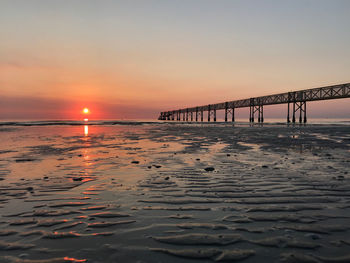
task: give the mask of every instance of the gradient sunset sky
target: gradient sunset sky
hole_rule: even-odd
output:
[[[350,82],[350,0],[292,0],[288,1],[274,0],[157,0],[121,1],[57,0],[0,0],[0,119],[81,119],[80,112],[83,107],[90,107],[92,119],[156,119],[161,111],[296,90]],[[311,103],[308,109],[313,117],[350,117],[350,99]],[[281,105],[277,110],[267,110],[271,117],[285,117],[285,105]]]

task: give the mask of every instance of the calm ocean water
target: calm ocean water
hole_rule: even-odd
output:
[[[157,124],[185,124],[201,124],[201,122],[164,121],[160,121],[152,119],[141,119],[139,120],[91,120],[87,121],[79,120],[4,120],[0,121],[0,126],[40,126],[63,125],[71,126],[78,125],[134,125]],[[307,124],[316,124],[339,125],[350,125],[350,118],[309,118]],[[264,121],[264,124],[279,124],[281,125],[286,124],[286,119],[278,118],[280,119],[270,119],[266,118]],[[237,119],[235,123],[241,125],[250,124],[246,119]],[[222,119],[221,121],[220,119],[216,122],[210,122],[210,124],[215,124],[222,125],[224,124],[229,125],[233,123],[229,122],[225,123]],[[203,124],[208,124],[208,122],[204,120]],[[296,124],[300,124],[297,121]],[[254,122],[257,124],[259,122]]]

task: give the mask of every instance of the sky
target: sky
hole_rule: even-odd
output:
[[[156,119],[162,111],[297,90],[350,82],[350,0],[295,0],[291,1],[271,0],[130,0],[126,1],[64,0],[0,0],[0,119],[81,119],[81,108],[88,107],[91,111],[91,119]],[[313,117],[350,117],[350,99],[310,103],[309,111]],[[285,104],[267,111],[271,117],[285,117]]]

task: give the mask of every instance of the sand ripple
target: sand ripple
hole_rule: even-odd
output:
[[[107,130],[100,132],[93,127],[88,137],[76,132],[64,133],[73,127],[33,130],[24,128],[2,131],[5,135],[10,137],[14,145],[1,150],[0,169],[0,262],[39,263],[78,262],[197,262],[201,260],[207,262],[349,262],[350,200],[350,154],[348,142],[350,138],[348,127],[296,126],[243,127],[220,125],[178,125],[156,125],[112,127],[98,127]]]

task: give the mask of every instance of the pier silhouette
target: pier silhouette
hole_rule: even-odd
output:
[[[296,122],[297,118],[299,118],[299,123],[307,122],[306,102],[313,101],[328,100],[346,98],[350,98],[350,83],[329,86],[303,90],[270,95],[250,98],[246,99],[230,101],[219,103],[193,107],[161,112],[158,120],[187,121],[199,121],[203,122],[204,112],[207,112],[208,123],[212,120],[216,122],[217,110],[225,110],[225,123],[229,120],[233,122],[235,121],[235,109],[249,107],[250,109],[249,122],[254,122],[256,114],[258,122],[264,122],[264,106],[280,104],[287,104],[287,122]]]

